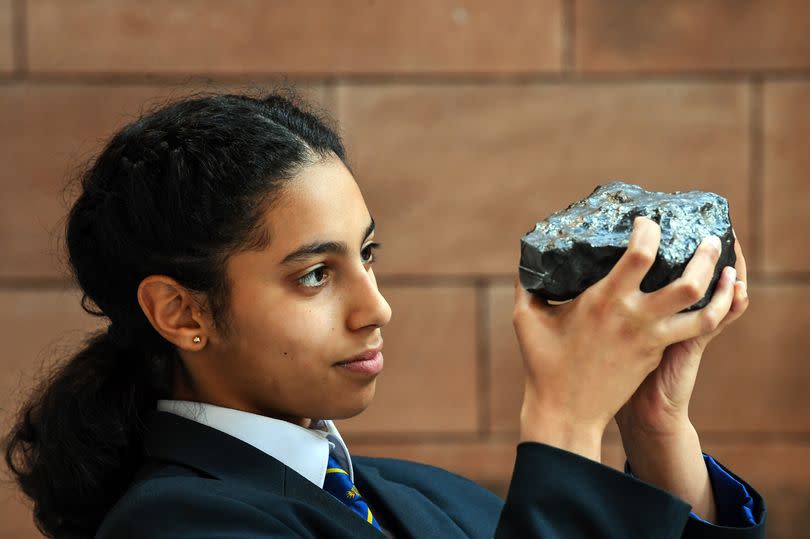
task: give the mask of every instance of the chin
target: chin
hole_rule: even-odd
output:
[[[348,419],[356,416],[363,412],[371,403],[375,394],[376,383],[372,383],[369,387],[352,395],[350,399],[346,399],[336,407],[334,413],[330,418],[333,419]]]

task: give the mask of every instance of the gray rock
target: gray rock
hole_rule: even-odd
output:
[[[615,181],[598,187],[586,198],[577,202],[537,223],[534,228],[521,238],[521,254],[519,266],[520,281],[524,288],[547,299],[559,301],[572,299],[606,275],[626,250],[635,217],[643,215],[657,222],[661,228],[661,239],[656,261],[641,283],[641,291],[654,292],[680,277],[702,239],[712,234],[721,238],[722,251],[710,284],[704,297],[684,311],[692,311],[703,307],[710,301],[723,268],[736,263],[733,232],[726,199],[714,193],[697,191],[667,193],[647,191],[636,185]]]

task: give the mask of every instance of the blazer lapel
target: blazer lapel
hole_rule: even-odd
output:
[[[144,441],[144,452],[147,457],[180,464],[221,480],[241,482],[253,488],[297,500],[328,514],[338,528],[350,529],[351,537],[374,539],[380,539],[384,535],[359,517],[340,501],[276,459],[252,446],[226,433],[169,412],[156,411],[148,418]]]
[[[408,486],[385,479],[375,467],[354,463],[355,483],[363,496],[368,500],[373,511],[376,507],[393,522],[391,528],[396,534],[397,539],[455,539],[467,539],[463,532],[450,517],[416,490]],[[405,537],[400,536],[404,531]]]

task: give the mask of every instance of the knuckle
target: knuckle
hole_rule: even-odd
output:
[[[732,306],[733,310],[738,316],[743,314],[748,308],[749,302],[748,297],[736,302]]]
[[[714,331],[719,325],[721,321],[721,316],[715,311],[709,310],[705,310],[699,318],[699,322],[700,328],[701,333],[706,333]]]
[[[667,343],[667,333],[663,327],[659,324],[654,324],[649,331],[649,335],[648,348],[652,350],[656,350],[666,345]]]
[[[630,264],[636,267],[646,267],[653,263],[656,254],[650,251],[652,250],[646,250],[640,247],[635,247],[627,252],[628,260]]]
[[[623,296],[615,299],[613,303],[613,307],[620,316],[625,319],[633,319],[637,318],[637,309],[634,302],[627,296]]]
[[[707,243],[702,246],[703,256],[704,256],[710,259],[715,259],[719,258],[722,250],[718,248],[709,243]]]
[[[679,287],[680,293],[684,300],[694,302],[702,298],[704,291],[700,283],[695,278],[684,278]]]

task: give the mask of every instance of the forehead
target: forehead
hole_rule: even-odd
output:
[[[305,243],[318,240],[327,241],[346,241],[351,246],[362,240],[359,236],[368,224],[370,217],[360,190],[351,173],[338,158],[330,158],[305,167],[286,184],[277,202],[268,212],[265,219],[272,238],[270,250],[279,261],[290,251]]]

